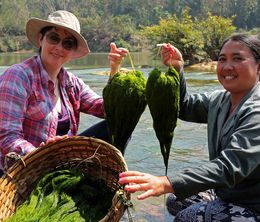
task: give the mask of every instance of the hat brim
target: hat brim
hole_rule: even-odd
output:
[[[49,21],[41,19],[36,18],[32,18],[27,22],[26,27],[26,33],[27,37],[32,44],[38,48],[40,47],[39,38],[40,32],[44,27],[51,26],[61,28],[67,31],[74,36],[77,40],[77,46],[76,50],[73,51],[73,58],[79,58],[86,55],[90,52],[88,45],[84,37],[80,34],[74,30],[63,25],[60,25],[56,23],[53,23]]]

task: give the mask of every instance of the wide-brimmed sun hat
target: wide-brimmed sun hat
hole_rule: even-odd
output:
[[[89,48],[87,42],[84,37],[80,34],[80,24],[76,16],[73,14],[67,11],[61,10],[59,10],[52,13],[48,16],[47,20],[32,17],[34,18],[29,19],[29,20],[26,25],[26,33],[27,37],[32,44],[38,48],[40,47],[39,38],[40,32],[44,27],[51,26],[61,28],[65,30],[74,36],[77,40],[77,47],[73,53],[73,58],[78,58],[83,56],[89,53]]]

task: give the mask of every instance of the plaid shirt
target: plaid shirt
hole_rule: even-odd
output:
[[[49,75],[45,70],[41,61],[40,56],[35,56],[19,64],[16,64],[7,69],[0,77],[0,150],[0,169],[3,169],[3,160],[5,155],[10,152],[15,152],[21,155],[24,155],[39,146],[41,142],[46,142],[47,139],[55,136],[58,122],[58,114],[53,104],[54,88],[53,82],[49,79]],[[80,79],[62,68],[58,76],[60,83],[61,94],[68,112],[70,121],[70,128],[69,135],[76,135],[78,129],[80,114],[81,111],[104,119],[103,99],[94,92]]]

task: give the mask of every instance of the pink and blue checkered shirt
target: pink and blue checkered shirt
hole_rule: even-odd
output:
[[[49,75],[45,70],[41,61],[40,56],[35,56],[19,64],[16,64],[7,69],[0,77],[0,165],[0,169],[3,169],[3,160],[5,155],[10,152],[15,152],[21,155],[24,155],[39,146],[41,142],[46,142],[47,139],[55,136],[58,122],[58,114],[53,104],[54,88],[53,82],[49,79]],[[70,123],[70,128],[69,135],[76,135],[78,129],[80,114],[82,112],[102,118],[104,118],[103,99],[93,91],[80,79],[71,73],[62,68],[58,76],[60,82],[60,86],[63,99],[69,115]]]

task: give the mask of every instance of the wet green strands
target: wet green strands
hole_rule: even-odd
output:
[[[175,69],[171,67],[165,74],[161,72],[158,68],[156,68],[150,72],[147,82],[146,89],[146,93],[147,103],[151,113],[153,120],[153,127],[160,144],[160,147],[166,169],[165,175],[167,175],[169,155],[170,155],[170,151],[174,134],[174,130],[176,126],[179,113],[180,89],[180,80],[179,73]]]
[[[142,72],[135,70],[137,71],[121,72],[116,73],[113,77],[108,83],[103,90],[104,106],[107,122],[112,144],[121,151],[124,156],[126,144],[128,140],[135,128],[141,116],[144,111],[147,104],[146,101],[145,94],[146,80]]]
[[[47,174],[40,179],[28,199],[23,204],[19,206],[14,215],[6,220],[4,222],[47,222],[45,221],[58,222],[96,222],[103,218],[107,213],[112,203],[112,199],[115,193],[115,192],[107,187],[104,182],[91,180],[91,177],[76,170],[59,170]]]

